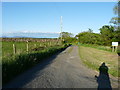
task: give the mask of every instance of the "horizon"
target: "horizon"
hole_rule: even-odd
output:
[[[63,32],[69,32],[74,34],[75,35],[76,35],[81,32],[87,31],[89,28],[93,30],[94,33],[100,33],[99,29],[104,25],[113,25],[108,22],[112,19],[111,18],[115,16],[113,12],[113,8],[116,4],[116,2],[36,2],[3,2],[2,7],[3,24],[3,28],[2,33],[4,34],[9,32],[13,33],[18,32],[29,32],[29,33],[33,32],[54,33],[60,33],[60,16],[63,16]]]

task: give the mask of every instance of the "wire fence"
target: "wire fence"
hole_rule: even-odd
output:
[[[36,39],[27,40],[23,39],[24,40],[18,39],[5,39],[7,40],[3,40],[2,43],[2,57],[6,57],[16,55],[14,54],[26,53],[30,53],[30,52],[43,50],[43,49],[56,46],[61,45],[61,40],[57,39],[40,39],[36,40]]]

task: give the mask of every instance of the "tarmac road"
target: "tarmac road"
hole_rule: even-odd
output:
[[[7,85],[6,84],[5,88],[98,88],[98,83],[95,77],[96,74],[98,77],[99,73],[98,72],[90,69],[83,65],[82,61],[80,59],[78,51],[78,47],[76,46],[72,46],[70,47],[69,47],[65,50],[63,52],[59,53],[56,55],[54,55],[50,58],[46,60],[41,64],[39,64],[16,78]],[[117,87],[117,79],[115,78],[110,77],[111,85],[113,87]]]

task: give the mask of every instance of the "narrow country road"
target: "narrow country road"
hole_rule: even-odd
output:
[[[97,88],[98,86],[98,84],[96,80],[95,75],[98,75],[99,73],[95,71],[90,69],[83,65],[81,60],[80,59],[78,51],[78,47],[76,46],[70,46],[72,47],[68,47],[67,49],[60,53],[51,57],[41,64],[39,64],[30,70],[29,70],[21,75],[19,76],[7,85],[6,84],[5,88]],[[117,80],[113,78],[110,77],[111,85],[113,87],[117,87]]]

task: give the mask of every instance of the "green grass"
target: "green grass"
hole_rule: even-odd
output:
[[[3,80],[2,81],[3,85],[4,85],[8,82],[14,78],[18,75],[29,69],[37,64],[42,62],[44,60],[52,55],[57,53],[58,52],[63,50],[67,47],[69,46],[67,45],[57,44],[56,42],[52,42],[52,44],[49,44],[49,42],[41,42],[43,43],[37,42],[31,42],[27,43],[29,44],[29,52],[26,51],[26,46],[27,48],[26,42],[22,42],[4,41],[2,43],[2,76]],[[16,54],[13,54],[13,42],[16,46]]]
[[[82,46],[86,47],[90,47],[95,48],[101,50],[112,52],[112,50],[111,46],[103,46],[91,44],[79,44]],[[113,53],[115,53],[114,51]]]
[[[39,63],[44,60],[44,59],[49,57],[59,51],[63,50],[65,47],[63,46],[54,46],[56,47],[47,48],[43,50],[39,51],[26,54],[27,53],[22,53],[22,54],[11,57],[8,59],[7,57],[5,60],[5,57],[2,61],[2,69],[3,77],[2,75],[3,79],[3,84],[7,83],[9,81],[15,77],[16,76],[23,72]]]
[[[27,50],[27,43],[25,42],[16,42],[10,41],[12,42],[4,41],[2,43],[2,57],[9,57],[13,55],[13,42],[15,44],[16,48],[16,54],[19,54],[24,52],[24,54]],[[29,52],[35,51],[32,49],[40,47],[46,47],[44,48],[53,46],[57,45],[56,42],[52,42],[52,45],[49,45],[49,42],[43,42],[45,43],[41,42],[43,43],[37,42],[29,42],[28,44],[29,48]]]
[[[114,76],[117,77],[119,77],[117,76],[120,75],[120,74],[119,75],[118,73],[118,57],[117,53],[112,53],[108,51],[101,50],[96,48],[87,47],[82,45],[79,46],[79,51],[80,57],[84,64],[90,68],[98,71],[99,70],[99,66],[104,62],[105,62],[109,69],[109,73]]]

